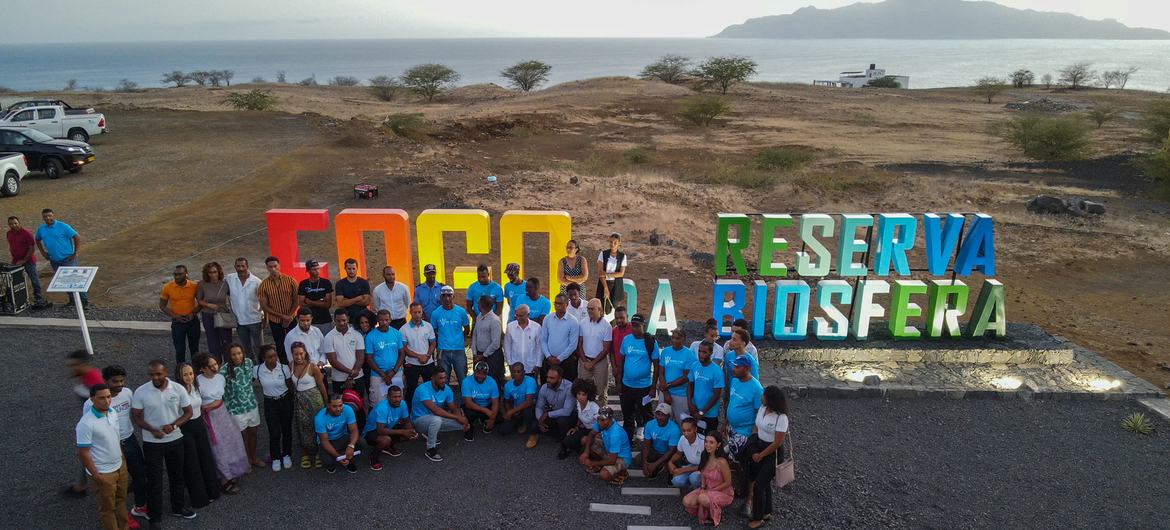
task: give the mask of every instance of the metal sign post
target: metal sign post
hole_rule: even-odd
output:
[[[98,267],[60,267],[55,274],[45,292],[59,292],[70,293],[76,309],[82,332],[86,351],[92,356],[94,352],[80,294],[88,291],[98,271]]]

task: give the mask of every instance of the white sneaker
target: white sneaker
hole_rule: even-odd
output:
[[[273,460],[272,463],[272,469],[274,472],[278,472],[282,469],[280,460]]]
[[[291,469],[293,464],[290,456],[284,456],[282,462],[284,470],[285,469]]]

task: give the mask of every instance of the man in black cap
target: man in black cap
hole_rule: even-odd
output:
[[[414,293],[414,301],[423,305],[424,320],[430,321],[431,312],[441,304],[441,289],[445,285],[435,279],[437,271],[435,264],[426,264],[423,270],[424,272],[425,282],[416,286]]]
[[[489,376],[489,365],[485,362],[477,362],[474,367],[474,374],[465,377],[461,385],[462,405],[465,417],[472,423],[479,421],[481,425],[481,429],[485,434],[492,432],[500,410],[500,397],[499,386],[495,380]],[[474,437],[474,427],[465,432],[464,437],[466,441],[472,441]]]
[[[331,310],[333,303],[333,286],[331,280],[320,277],[320,263],[316,260],[311,259],[305,262],[305,267],[308,274],[308,278],[300,282],[298,288],[298,300],[301,308],[309,308],[312,314],[312,325],[320,330],[322,334],[328,333],[332,328],[332,317]]]

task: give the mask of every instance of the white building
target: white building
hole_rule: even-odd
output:
[[[818,80],[814,80],[813,84],[817,86],[826,86],[842,88],[861,88],[867,86],[871,81],[885,77],[891,77],[898,82],[901,88],[906,89],[910,88],[910,80],[909,76],[901,76],[897,75],[887,76],[885,69],[880,69],[876,68],[876,64],[872,64],[864,71],[842,72],[838,81]]]

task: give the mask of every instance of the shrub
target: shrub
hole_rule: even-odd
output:
[[[978,79],[974,86],[974,91],[981,96],[985,98],[988,104],[992,103],[995,97],[1006,90],[1006,86],[1004,80],[996,77],[989,76]]]
[[[121,79],[117,84],[114,89],[115,92],[121,92],[126,93],[139,91],[139,84],[128,79]]]
[[[336,76],[328,80],[328,85],[333,86],[351,87],[360,85],[360,81],[358,78],[351,76]]]
[[[530,91],[548,80],[548,75],[552,68],[549,64],[536,60],[530,60],[517,63],[501,72],[501,76],[508,80],[509,84],[518,89],[525,92]]]
[[[265,84],[268,82],[265,78],[258,76],[251,78],[251,83],[256,84]]]
[[[1005,141],[1028,157],[1036,160],[1047,161],[1079,159],[1085,157],[1091,150],[1088,125],[1077,116],[1066,116],[1052,117],[1033,114],[1026,114],[1001,123],[997,129],[998,135]]]
[[[902,88],[901,83],[893,76],[883,76],[883,77],[872,79],[867,84],[868,87],[879,88],[898,89]]]
[[[1117,118],[1120,114],[1120,109],[1110,104],[1100,104],[1086,112],[1087,115],[1096,125],[1099,130],[1104,124]]]
[[[429,63],[415,66],[405,71],[401,78],[401,83],[411,91],[429,101],[448,90],[460,79],[460,75],[452,69],[442,64]]]
[[[287,83],[287,78],[285,70],[278,70],[276,74],[276,82],[282,84]]]
[[[17,92],[17,91],[8,87],[4,86],[0,86],[0,94],[12,94]]]
[[[383,101],[392,101],[397,92],[402,88],[400,83],[394,78],[387,76],[378,76],[368,80],[370,86],[369,89],[374,96]]]
[[[770,147],[762,150],[755,156],[755,164],[758,169],[772,171],[789,171],[801,168],[816,158],[812,152],[803,149],[790,147]]]
[[[1142,163],[1142,167],[1149,176],[1164,183],[1170,183],[1170,135],[1168,135],[1164,142],[1162,148],[1148,156]]]
[[[631,164],[643,164],[648,163],[651,159],[651,155],[649,151],[643,148],[632,148],[623,152],[622,156],[625,161]]]
[[[1011,74],[1010,78],[1012,85],[1016,88],[1024,88],[1032,86],[1035,80],[1035,76],[1034,73],[1027,69],[1019,69]]]
[[[683,110],[678,113],[678,116],[685,121],[694,125],[704,127],[708,126],[717,118],[730,110],[729,104],[721,98],[717,97],[703,96],[691,98],[685,102]]]
[[[223,103],[232,107],[237,110],[249,110],[260,111],[269,110],[275,107],[278,99],[266,90],[255,89],[245,93],[228,93],[223,101]]]
[[[638,76],[645,80],[657,80],[672,84],[679,84],[685,82],[687,78],[688,70],[692,62],[690,58],[681,55],[667,54],[644,68]]]
[[[1091,69],[1092,63],[1086,62],[1080,62],[1068,66],[1059,70],[1060,77],[1058,81],[1073,90],[1085,87],[1092,83],[1097,76],[1096,72]]]
[[[1054,81],[1053,77],[1050,73],[1046,73],[1042,78],[1042,83],[1046,89],[1051,89],[1052,85]]]
[[[63,89],[65,91],[73,91],[77,89],[78,83],[77,79],[68,79]]]
[[[1153,102],[1147,109],[1142,121],[1142,127],[1146,129],[1150,140],[1154,142],[1159,142],[1166,138],[1170,133],[1170,100],[1162,100]]]
[[[297,82],[297,85],[304,86],[318,86],[319,84],[314,73],[309,77]]]
[[[779,175],[774,172],[761,171],[753,167],[748,167],[724,160],[715,160],[684,176],[684,180],[706,184],[729,185],[749,189],[770,187],[777,182]]]
[[[730,87],[737,83],[746,81],[757,73],[757,63],[747,57],[733,56],[709,58],[698,66],[692,73],[694,77],[700,80],[704,86],[718,86],[721,94],[726,94]]]
[[[1154,431],[1153,423],[1146,417],[1144,413],[1136,412],[1129,415],[1121,421],[1121,426],[1127,431],[1143,435],[1151,435]]]
[[[426,135],[427,122],[421,113],[405,113],[390,115],[382,124],[396,135],[400,137],[408,138],[418,140]]]
[[[190,79],[187,75],[180,71],[175,71],[164,74],[164,75],[161,81],[164,84],[174,84],[176,88],[185,86]]]

